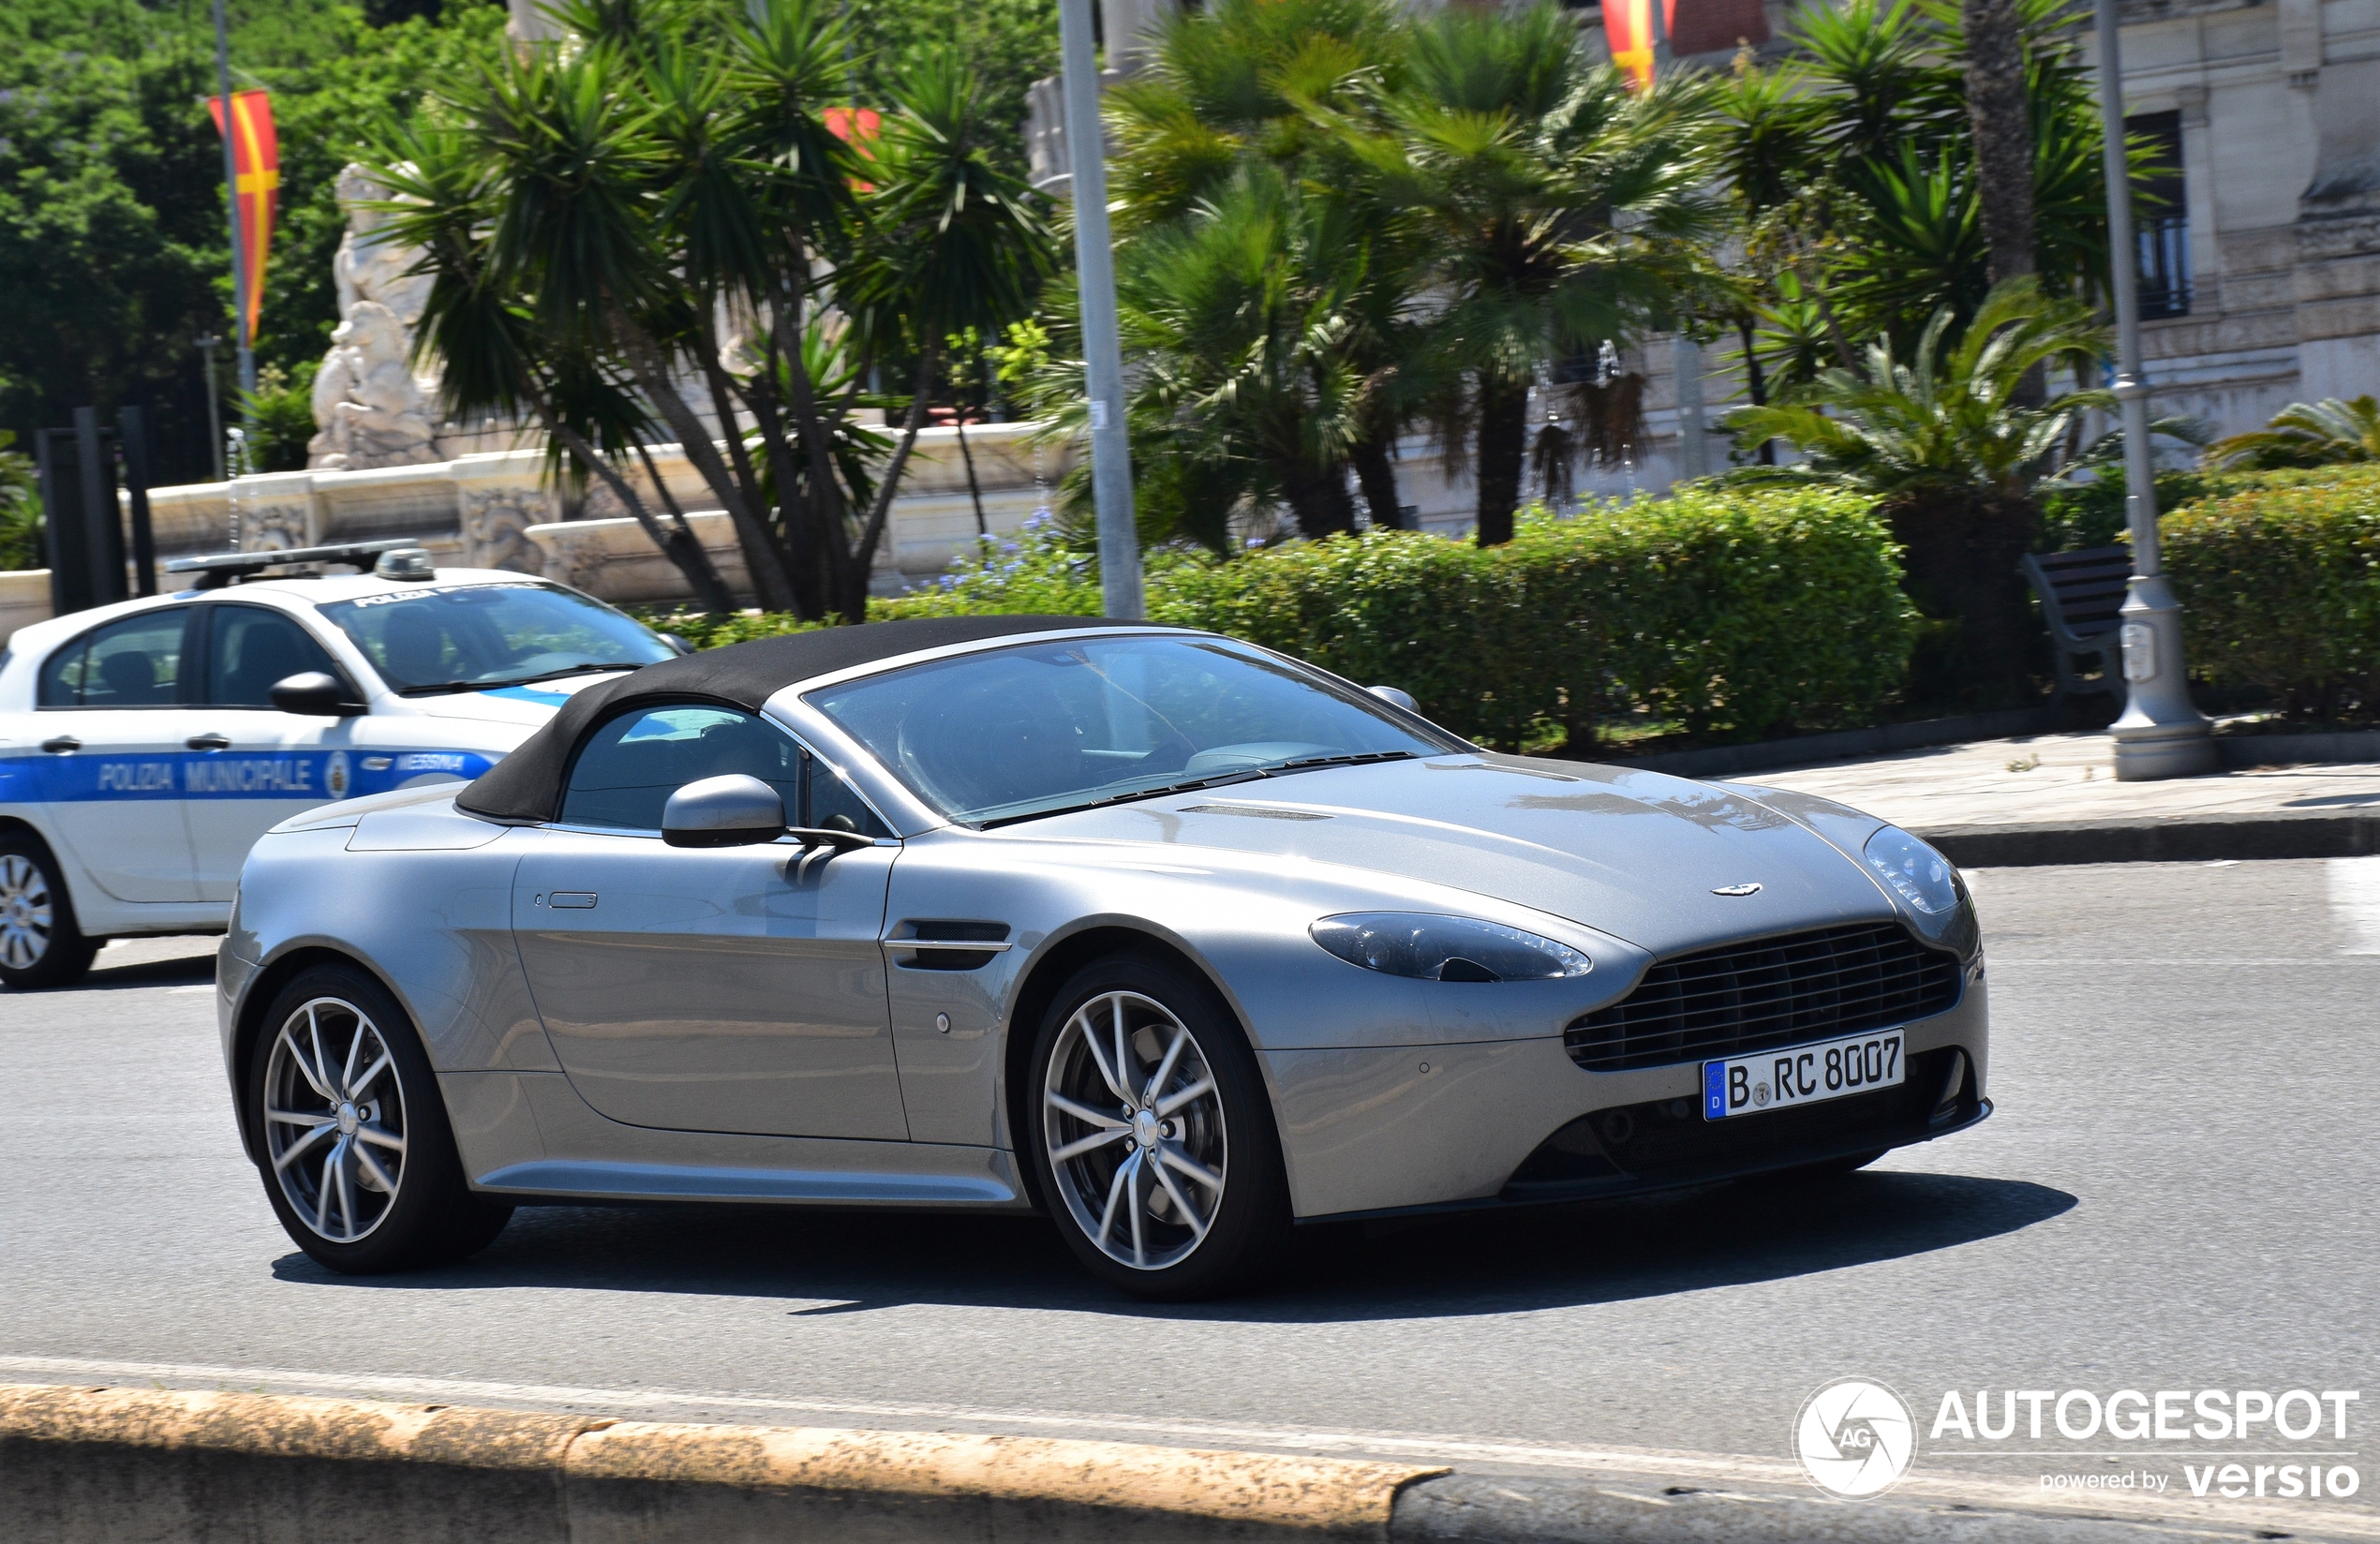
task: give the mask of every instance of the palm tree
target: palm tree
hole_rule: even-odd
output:
[[[1988,253],[1989,278],[1994,285],[2035,272],[2035,133],[2028,85],[2027,32],[2023,0],[1959,0],[1958,16],[1966,103],[1972,134],[1982,231]]]
[[[1952,340],[1957,316],[1949,306],[1937,310],[1906,361],[1885,337],[1871,343],[1861,370],[1829,367],[1782,405],[1737,409],[1727,423],[1747,446],[1774,437],[1800,448],[1807,465],[1749,473],[1758,478],[1812,478],[1857,489],[1879,499],[1903,546],[1911,596],[1927,615],[1959,621],[1968,685],[1986,706],[2021,699],[2030,619],[2017,566],[2040,526],[2032,490],[2057,469],[2075,416],[2087,409],[2113,409],[2113,393],[2093,388],[2031,406],[2021,395],[2027,375],[2050,364],[2099,358],[2106,336],[2084,303],[2046,297],[2033,275],[1997,285],[1969,325]]]
[[[1442,304],[1431,321],[1423,359],[1462,384],[1436,412],[1444,438],[1470,438],[1478,482],[1478,542],[1486,546],[1510,540],[1525,471],[1527,400],[1539,364],[1644,334],[1719,289],[1704,243],[1718,230],[1718,205],[1703,190],[1713,169],[1714,93],[1706,81],[1673,76],[1644,95],[1630,92],[1619,72],[1590,60],[1569,16],[1552,5],[1511,13],[1450,7],[1416,28],[1404,83],[1380,90],[1361,117],[1331,115],[1369,176],[1369,192],[1432,259],[1426,273]]]
[[[448,358],[449,406],[526,404],[577,463],[606,482],[680,562],[707,606],[725,600],[680,516],[662,527],[602,460],[638,453],[656,425],[673,434],[731,519],[763,607],[864,620],[869,572],[922,415],[941,338],[966,324],[995,327],[1021,313],[1042,271],[1046,239],[1015,182],[990,169],[980,97],[956,60],[928,55],[907,73],[881,139],[858,144],[829,115],[848,108],[842,24],[820,0],[766,0],[716,10],[585,0],[563,12],[580,46],[502,58],[439,100],[438,141],[395,140],[383,157],[398,234],[424,245],[439,284],[424,342]],[[870,471],[876,440],[857,426],[862,384],[885,353],[920,359],[919,384],[881,476]]]
[[[2264,470],[2380,461],[2380,400],[2368,393],[2351,400],[2327,399],[2314,404],[2293,403],[2270,420],[2265,429],[2228,437],[2207,447],[2204,465],[2219,470]]]
[[[1316,432],[1356,474],[1373,525],[1391,527],[1399,518],[1393,447],[1428,387],[1413,370],[1412,336],[1422,267],[1421,254],[1399,246],[1401,229],[1358,193],[1362,170],[1318,115],[1346,111],[1361,93],[1394,87],[1403,78],[1406,29],[1388,0],[1220,0],[1211,7],[1174,15],[1160,31],[1147,69],[1108,95],[1105,110],[1119,148],[1113,184],[1120,238],[1127,248],[1143,232],[1177,227],[1212,214],[1211,204],[1248,164],[1262,165],[1342,205],[1332,215],[1344,249],[1312,253],[1327,268],[1294,283],[1302,292],[1334,294],[1339,321],[1331,344],[1338,361],[1356,377],[1352,424]],[[1302,527],[1316,519],[1311,508],[1297,511]]]
[[[1188,218],[1143,234],[1125,250],[1118,275],[1123,343],[1139,366],[1129,402],[1136,441],[1147,447],[1153,513],[1172,505],[1175,524],[1225,551],[1215,512],[1286,504],[1308,539],[1353,531],[1355,512],[1345,476],[1347,448],[1357,432],[1361,378],[1346,350],[1348,295],[1363,282],[1340,204],[1301,188],[1263,163],[1249,163]]]

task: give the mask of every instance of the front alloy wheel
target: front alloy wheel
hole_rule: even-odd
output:
[[[1214,1076],[1194,1033],[1158,1002],[1136,992],[1116,989],[1091,998],[1069,1017],[1052,1050],[1045,1086],[1045,1142],[1061,1197],[1084,1235],[1109,1259],[1136,1270],[1159,1270],[1181,1263],[1203,1243],[1225,1199],[1229,1158],[1227,1121]]]
[[[273,1174],[292,1212],[313,1234],[335,1243],[355,1243],[378,1228],[397,1199],[405,1173],[407,1145],[406,1100],[383,1033],[362,1008],[335,998],[320,997],[305,1002],[282,1023],[273,1043],[265,1075],[265,1144]]]
[[[511,1203],[469,1189],[434,1072],[413,1024],[394,997],[371,974],[349,962],[308,968],[284,986],[265,1012],[244,1071],[248,1133],[269,1200],[288,1235],[315,1261],[338,1272],[369,1273],[443,1264],[469,1255],[491,1240],[511,1214]]]
[[[1028,1140],[1037,1192],[1078,1259],[1110,1284],[1139,1297],[1178,1299],[1212,1296],[1242,1286],[1279,1263],[1289,1231],[1289,1205],[1271,1104],[1254,1052],[1236,1018],[1209,984],[1178,960],[1135,953],[1093,962],[1062,987],[1043,1022],[1034,1053]]]

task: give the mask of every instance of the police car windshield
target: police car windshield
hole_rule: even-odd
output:
[[[346,633],[393,690],[404,694],[487,690],[588,670],[633,668],[673,657],[673,649],[628,616],[571,592],[531,581],[462,586],[426,586],[319,605],[318,609]]]

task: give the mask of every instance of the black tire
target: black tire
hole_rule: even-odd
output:
[[[0,834],[0,981],[22,991],[67,986],[86,975],[100,945],[82,933],[58,863],[44,843],[26,832]]]
[[[341,1273],[370,1274],[433,1267],[467,1257],[490,1242],[508,1222],[513,1207],[469,1190],[432,1068],[409,1017],[384,987],[358,966],[337,964],[310,967],[287,984],[269,1005],[242,1081],[248,1114],[254,1124],[258,1165],[269,1200],[289,1236],[315,1261]]]
[[[1236,1018],[1207,982],[1172,958],[1123,953],[1085,966],[1058,992],[1036,1034],[1020,1134],[1037,1190],[1069,1246],[1092,1273],[1125,1293],[1160,1301],[1211,1298],[1252,1285],[1283,1263],[1290,1233],[1290,1208],[1275,1123],[1257,1061]],[[1131,1119],[1108,1076],[1117,1006],[1124,1013],[1124,1091],[1135,1095]],[[1102,1050],[1091,1051],[1076,1015],[1099,1007]],[[1054,1076],[1062,1097],[1097,1121],[1066,1112],[1049,1099]],[[1091,1150],[1053,1163],[1052,1137],[1060,1150],[1081,1143]],[[1093,1200],[1107,1196],[1104,1219]]]

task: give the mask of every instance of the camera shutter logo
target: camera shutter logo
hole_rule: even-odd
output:
[[[1884,1493],[1905,1475],[1913,1457],[1915,1423],[1907,1404],[1885,1385],[1859,1378],[1842,1378],[1822,1387],[1803,1404],[1795,1424],[1795,1451],[1806,1473],[1818,1489],[1843,1499],[1863,1499]]]

